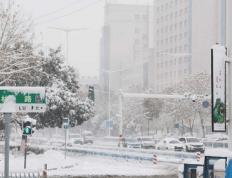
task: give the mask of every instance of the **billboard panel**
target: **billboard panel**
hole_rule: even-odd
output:
[[[211,79],[212,99],[212,131],[215,132],[225,132],[226,130],[226,105],[225,92],[226,94],[225,71],[226,51],[225,47],[220,45],[216,45],[212,47],[211,52]]]

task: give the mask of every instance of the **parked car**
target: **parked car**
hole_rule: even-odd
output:
[[[137,138],[136,138],[125,138],[125,146],[128,148],[142,148],[142,144],[140,140],[139,142]]]
[[[195,137],[180,137],[179,140],[180,141],[185,145],[185,150],[188,152],[192,151],[194,152],[198,152],[198,151],[203,153],[205,150],[205,148],[203,142],[199,139]]]
[[[82,144],[80,145],[85,144],[93,144],[93,139],[90,137],[84,135],[78,134],[70,134],[69,137],[69,141],[67,145],[70,146],[72,146],[76,144]]]
[[[145,149],[154,149],[155,147],[155,142],[153,138],[148,136],[146,137],[139,137],[137,138],[138,142],[141,142],[141,147]]]
[[[178,151],[182,151],[184,150],[184,146],[178,139],[174,138],[166,138],[162,140],[156,145],[156,149],[161,150],[171,150]]]
[[[84,131],[84,133],[82,135],[84,139],[84,143],[87,144],[93,144],[94,140],[94,137],[91,131]]]

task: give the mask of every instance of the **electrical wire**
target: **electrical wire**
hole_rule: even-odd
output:
[[[35,20],[49,16],[55,14],[68,8],[71,7],[77,3],[79,3],[79,0],[75,0],[73,1],[65,6],[65,7],[60,8],[55,10],[42,15],[35,17],[34,20]]]
[[[55,17],[50,19],[43,22],[40,22],[34,24],[37,25],[44,24],[49,22],[58,20],[68,16],[72,15],[88,8],[96,4],[101,2],[103,0],[96,0],[96,1],[89,3],[86,5],[70,12],[60,16],[59,17]]]

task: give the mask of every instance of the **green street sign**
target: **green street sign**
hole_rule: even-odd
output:
[[[6,112],[6,108],[3,106],[7,104],[7,100],[6,99],[10,96],[15,98],[15,105],[11,107],[15,107],[13,110],[13,112],[34,112],[32,113],[41,112],[45,112],[46,108],[46,103],[45,88],[43,87],[0,87],[0,112]]]

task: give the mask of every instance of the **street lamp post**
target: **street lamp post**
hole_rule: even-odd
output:
[[[64,28],[52,27],[48,27],[51,29],[58,30],[64,32],[65,32],[66,36],[66,62],[68,65],[69,59],[69,51],[68,53],[69,45],[69,33],[71,32],[85,30],[88,28]]]
[[[110,99],[111,101],[110,93],[111,95],[110,90],[110,73],[108,73],[108,91],[109,89],[108,94],[108,136],[111,136],[111,102]]]

